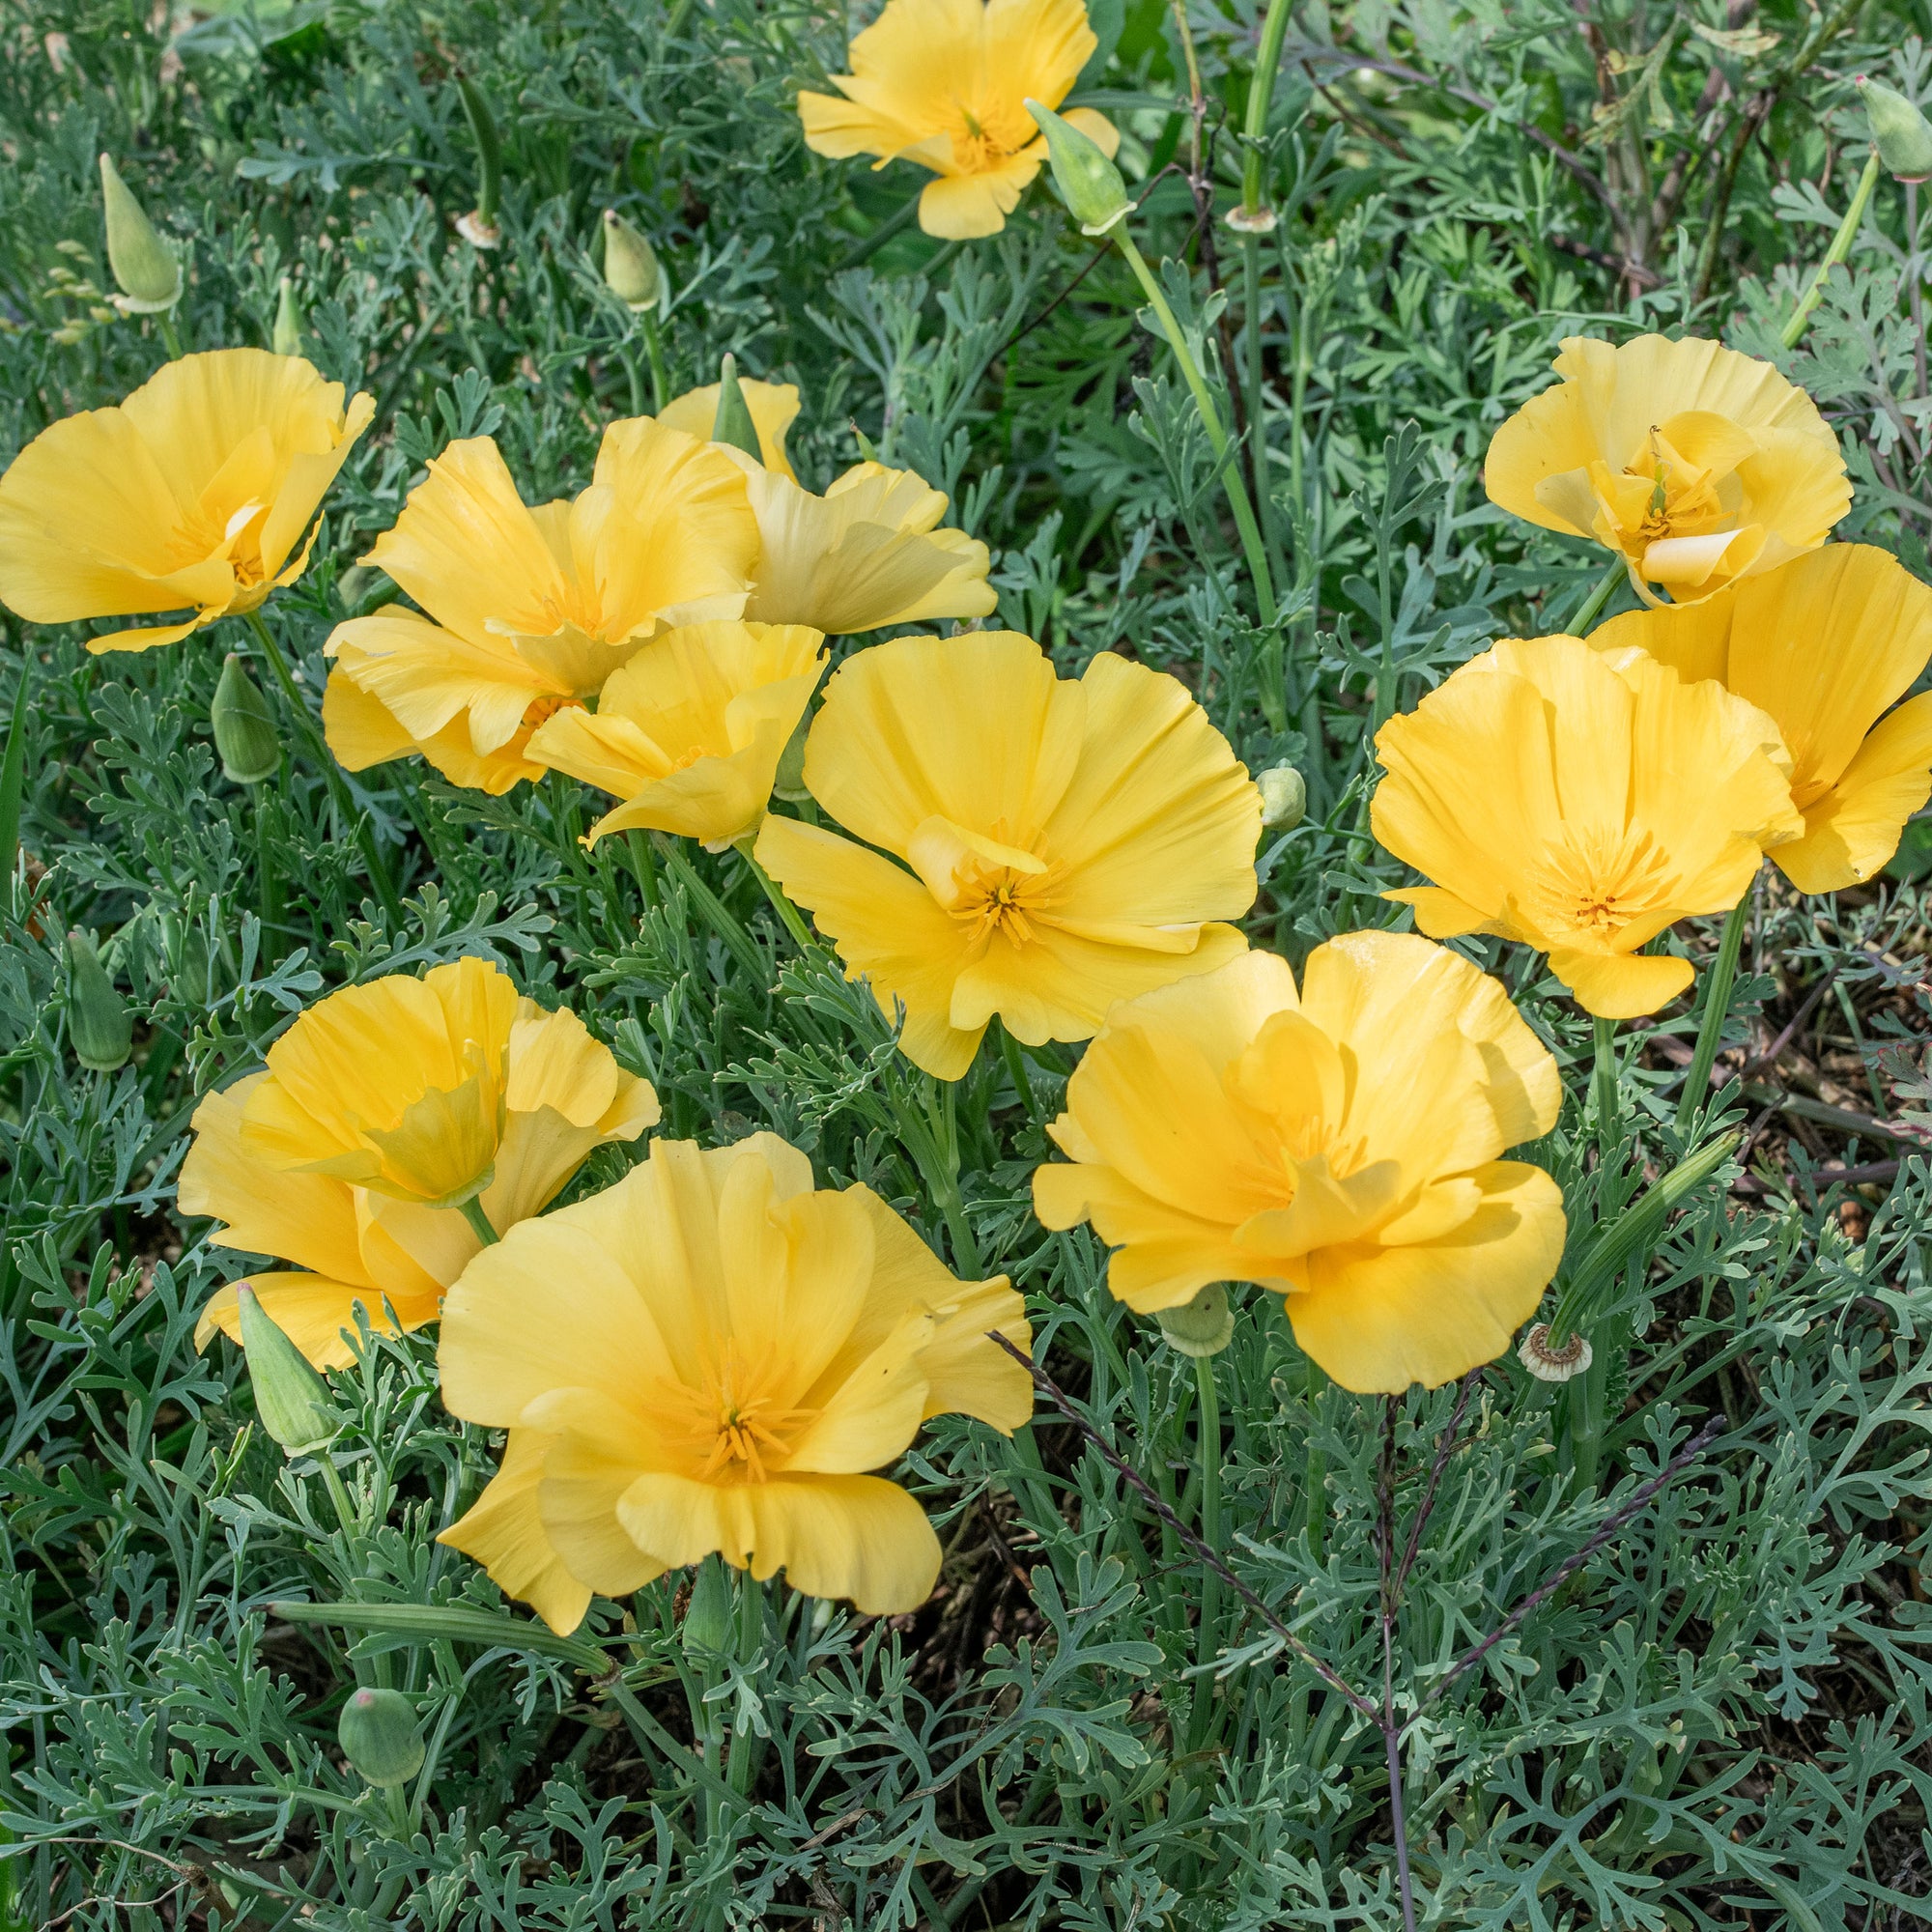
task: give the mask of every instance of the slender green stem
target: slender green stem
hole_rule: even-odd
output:
[[[458,1205],[460,1212],[485,1247],[496,1244],[501,1239],[490,1222],[477,1196],[471,1196]]]
[[[676,840],[665,836],[658,848],[666,864],[702,918],[746,970],[760,978],[761,984],[768,963],[744,926],[700,877]]]
[[[655,907],[661,902],[656,868],[646,835],[639,829],[629,829],[624,834],[625,846],[646,905]]]
[[[1874,150],[1868,158],[1856,189],[1852,203],[1808,288],[1782,331],[1781,341],[1786,350],[1795,346],[1804,333],[1811,314],[1821,300],[1832,269],[1845,260],[1869,203],[1881,167],[1879,154]]]
[[[1249,144],[1243,162],[1243,209],[1251,214],[1260,213],[1263,182],[1260,144],[1264,136],[1278,72],[1280,58],[1291,11],[1290,0],[1271,0],[1264,23],[1249,91],[1243,132]]]
[[[1628,565],[1620,558],[1606,568],[1602,578],[1588,593],[1567,626],[1569,635],[1583,637],[1618,584],[1628,578]]]
[[[282,910],[281,884],[275,861],[273,836],[274,796],[272,786],[257,785],[246,788],[248,807],[252,816],[258,878],[258,901],[260,916],[265,926],[271,926],[279,922]]]
[[[1305,1455],[1305,1523],[1312,1558],[1319,1563],[1322,1557],[1327,1511],[1325,1484],[1326,1472],[1326,1453],[1314,1445],[1314,1433],[1321,1394],[1327,1384],[1327,1378],[1311,1355],[1305,1359],[1305,1400],[1308,1406],[1310,1440]]]
[[[840,272],[860,266],[888,242],[906,228],[917,218],[923,188],[853,246],[838,264],[835,272]]]
[[[157,326],[171,358],[180,359],[185,353],[183,340],[171,310],[162,310],[156,313]]]
[[[366,814],[356,810],[320,727],[295,677],[284,651],[258,610],[243,613],[284,696],[294,726],[303,740],[320,772],[342,817],[354,828],[373,888],[385,912],[397,925],[403,922],[402,906]]]
[[[1019,1042],[1002,1022],[1001,1027],[1002,1052],[1018,1099],[1029,1120],[1037,1123],[1039,1119],[1037,1106]]]
[[[1194,1357],[1198,1401],[1197,1440],[1201,1484],[1199,1521],[1202,1540],[1217,1552],[1221,1550],[1221,1431],[1219,1402],[1212,1356]],[[1212,1662],[1218,1649],[1220,1600],[1220,1581],[1211,1569],[1205,1569],[1197,1635],[1196,1665],[1204,1667]],[[1206,1741],[1211,1722],[1213,1690],[1210,1677],[1197,1676],[1194,1729],[1197,1749]]]
[[[923,1109],[895,1097],[893,1103],[900,1125],[900,1138],[918,1165],[946,1224],[955,1271],[964,1279],[980,1279],[983,1274],[979,1249],[966,1211],[959,1180],[959,1151],[956,1118],[956,1085],[926,1074],[923,1079]]]
[[[1717,957],[1707,980],[1702,1013],[1691,1061],[1680,1097],[1676,1122],[1681,1130],[1709,1102],[1710,1078],[1720,1044],[1752,895],[1748,888],[1727,916],[1720,939]]]
[[[647,309],[640,312],[639,319],[645,342],[651,377],[654,414],[661,413],[666,404],[668,385],[663,355],[660,327],[655,312]]]
[[[1620,1131],[1617,1059],[1615,1039],[1617,1021],[1598,1016],[1593,1019],[1594,1041],[1593,1093],[1594,1108],[1599,1144],[1605,1162],[1614,1153]]]
[[[739,1577],[738,1659],[741,1665],[749,1665],[757,1653],[764,1635],[765,1587],[747,1570]],[[734,1725],[730,1741],[726,1776],[733,1792],[742,1796],[749,1790],[753,1774],[755,1732],[748,1725]]]
[[[1236,456],[1203,375],[1162,288],[1122,222],[1110,232],[1139,280],[1179,364],[1213,451],[1249,568],[1263,625],[1271,628],[1278,615],[1274,587],[1262,535]]]
[[[748,837],[737,843],[735,849],[756,880],[801,952],[810,952],[813,948],[813,937],[798,909],[754,857],[752,838]]]

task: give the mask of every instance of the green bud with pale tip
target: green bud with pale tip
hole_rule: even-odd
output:
[[[81,1065],[94,1072],[111,1072],[124,1065],[131,1054],[132,1021],[130,1010],[115,988],[88,932],[75,927],[67,934],[69,973],[68,1029],[70,1041]]]
[[[634,312],[652,311],[658,306],[662,293],[662,275],[650,242],[640,231],[611,209],[604,213],[604,248],[603,270],[607,287]]]
[[[727,353],[722,359],[719,395],[711,437],[712,441],[736,447],[762,463],[762,448],[756,429],[737,376],[734,356]]]
[[[1090,136],[1040,103],[1030,99],[1024,104],[1045,139],[1054,181],[1063,201],[1087,235],[1097,236],[1109,230],[1128,213],[1132,205],[1122,178],[1114,163]]]
[[[301,319],[290,277],[282,276],[279,283],[277,308],[271,338],[272,351],[278,355],[291,356],[298,355],[301,351]]]
[[[705,1654],[718,1655],[729,1649],[732,1634],[733,1604],[730,1578],[723,1561],[715,1554],[707,1555],[697,1568],[682,1626],[682,1644],[686,1655],[699,1662]]]
[[[369,1784],[382,1789],[400,1785],[417,1774],[427,1755],[413,1704],[403,1692],[388,1689],[361,1687],[351,1692],[343,1707],[338,1723],[338,1742],[351,1767]]]
[[[1166,1341],[1180,1353],[1193,1358],[1208,1358],[1223,1350],[1233,1339],[1235,1317],[1224,1284],[1214,1282],[1202,1289],[1188,1304],[1159,1311],[1156,1316]]]
[[[233,782],[252,786],[273,776],[281,762],[281,746],[274,716],[263,692],[249,675],[239,655],[228,654],[210,708],[213,732],[225,776]]]
[[[109,155],[99,156],[109,264],[122,294],[120,306],[131,313],[159,313],[173,308],[180,299],[183,280],[180,258],[162,238],[120,176]]]
[[[242,1340],[261,1425],[289,1457],[312,1454],[326,1446],[340,1430],[341,1420],[322,1377],[278,1324],[264,1311],[252,1287],[243,1282],[238,1295]]]
[[[1932,178],[1932,124],[1909,99],[1891,88],[1861,74],[1855,82],[1863,101],[1873,139],[1884,166],[1900,182],[1917,183]]]
[[[1261,772],[1255,781],[1262,796],[1263,826],[1277,830],[1291,830],[1301,822],[1306,810],[1306,784],[1301,775],[1292,766],[1282,765]]]

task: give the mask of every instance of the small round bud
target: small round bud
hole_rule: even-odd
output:
[[[1885,167],[1900,182],[1922,182],[1932,177],[1932,124],[1909,99],[1888,86],[1861,75],[1855,80],[1864,103],[1873,140]]]
[[[91,1071],[111,1072],[125,1065],[131,1053],[132,1020],[128,1008],[115,988],[89,934],[77,927],[68,933],[69,986],[68,1028],[70,1041],[81,1065]]]
[[[334,1438],[342,1424],[324,1380],[294,1342],[262,1307],[253,1288],[244,1281],[238,1293],[241,1331],[259,1420],[265,1430],[290,1457],[315,1453]]]
[[[389,1689],[358,1688],[345,1701],[338,1723],[338,1740],[346,1758],[358,1775],[373,1786],[384,1788],[402,1785],[421,1769],[426,1753],[412,1702],[401,1692]]]
[[[131,313],[162,312],[173,308],[181,297],[183,276],[180,260],[153,224],[134,196],[122,180],[110,156],[102,153],[99,159],[105,215],[107,251],[114,277],[122,292],[122,306]]]
[[[613,210],[606,210],[603,219],[604,249],[603,270],[607,287],[635,312],[652,311],[658,306],[662,294],[662,276],[651,243],[641,232]]]
[[[1195,1358],[1210,1357],[1225,1349],[1234,1337],[1235,1317],[1224,1284],[1212,1283],[1202,1289],[1188,1304],[1159,1311],[1156,1317],[1166,1341],[1181,1354]]]
[[[1301,775],[1292,766],[1282,765],[1261,772],[1255,780],[1262,796],[1264,827],[1283,831],[1292,830],[1302,821],[1306,809],[1306,784]]]
[[[238,655],[228,654],[210,708],[213,732],[225,776],[233,782],[251,786],[266,781],[278,770],[281,760],[281,747],[273,714],[264,694],[250,677]]]
[[[301,353],[300,313],[295,297],[291,277],[282,276],[279,283],[277,306],[271,340],[272,352],[279,355],[296,356]]]
[[[1593,1353],[1590,1344],[1580,1333],[1569,1335],[1561,1344],[1552,1344],[1548,1323],[1539,1322],[1530,1328],[1518,1350],[1519,1358],[1529,1373],[1538,1379],[1555,1383],[1564,1382],[1583,1373],[1592,1363]]]
[[[1068,211],[1090,237],[1107,232],[1127,213],[1132,205],[1122,176],[1114,163],[1092,137],[1042,104],[1030,99],[1024,104],[1045,139],[1054,182]]]
[[[729,1577],[724,1562],[714,1553],[705,1557],[696,1571],[682,1626],[682,1643],[686,1655],[699,1661],[706,1655],[724,1653],[730,1646],[733,1615],[732,1591]]]

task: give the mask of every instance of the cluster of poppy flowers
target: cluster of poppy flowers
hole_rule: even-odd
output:
[[[941,525],[947,499],[913,473],[862,463],[819,497],[801,487],[784,455],[798,393],[776,384],[699,391],[606,430],[590,487],[572,501],[526,506],[494,442],[460,441],[436,460],[369,556],[414,602],[338,625],[322,713],[329,748],[350,768],[418,754],[454,782],[500,793],[551,770],[578,777],[616,801],[588,837],[644,829],[741,850],[870,987],[909,1060],[938,1081],[963,1077],[995,1017],[1021,1046],[1086,1042],[1033,1194],[1045,1226],[1091,1224],[1111,1248],[1111,1290],[1137,1312],[1176,1311],[1229,1280],[1278,1293],[1299,1346],[1350,1390],[1436,1385],[1497,1356],[1537,1307],[1565,1244],[1562,1193],[1543,1168],[1504,1156],[1553,1127],[1563,1097],[1556,1065],[1494,980],[1435,939],[1481,931],[1529,944],[1594,1014],[1651,1012],[1690,984],[1689,959],[1645,950],[1678,920],[1737,905],[1767,852],[1806,892],[1869,878],[1932,789],[1932,696],[1897,703],[1932,659],[1932,595],[1882,551],[1824,541],[1851,497],[1833,440],[1808,399],[1767,365],[1703,341],[1565,344],[1558,382],[1497,432],[1486,474],[1499,506],[1612,550],[1645,606],[1591,635],[1499,642],[1380,733],[1375,833],[1428,882],[1400,892],[1425,934],[1357,931],[1317,948],[1301,974],[1246,942],[1262,795],[1183,683],[1109,651],[1067,679],[1032,639],[1005,630],[900,638],[845,653],[813,709],[832,637],[993,611],[985,547]],[[912,1608],[933,1587],[940,1548],[915,1500],[882,1476],[932,1415],[962,1412],[1010,1433],[1031,1413],[1030,1379],[991,1338],[1030,1343],[1023,1302],[1006,1279],[959,1281],[869,1188],[820,1189],[803,1153],[765,1132],[718,1149],[661,1139],[621,1182],[546,1213],[594,1147],[633,1143],[659,1121],[658,1099],[568,1010],[545,1011],[479,958],[340,990],[296,1018],[257,1073],[201,1102],[178,1197],[226,1246],[289,1264],[216,1293],[199,1335],[241,1332],[242,1288],[313,1363],[346,1363],[357,1309],[378,1329],[437,1321],[443,1398],[454,1415],[509,1433],[498,1474],[446,1538],[554,1626],[706,1553],[878,1613]],[[177,359],[121,405],[54,424],[0,477],[0,597],[36,623],[191,611],[187,620],[93,639],[94,649],[142,649],[254,608],[304,567],[319,501],[372,412],[298,358],[242,349]],[[802,816],[773,802],[781,758],[802,737]],[[755,434],[720,440],[738,403]]]

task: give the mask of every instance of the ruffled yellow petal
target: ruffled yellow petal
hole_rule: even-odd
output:
[[[920,196],[919,220],[923,234],[950,241],[973,240],[999,233],[1044,162],[1044,154],[1029,152],[1008,157],[998,168],[940,176],[927,184]]]
[[[505,1595],[528,1604],[554,1632],[567,1634],[579,1627],[591,1600],[592,1590],[572,1577],[545,1530],[536,1499],[546,1457],[555,1438],[533,1431],[512,1430],[497,1472],[466,1515],[439,1535],[437,1542],[465,1552],[478,1562]]]
[[[1624,1019],[1640,1017],[1657,1011],[1690,987],[1695,973],[1690,960],[1678,956],[1567,949],[1550,952],[1550,969],[1587,1012],[1602,1018]]]
[[[1910,698],[1888,715],[1872,729],[1833,788],[1804,810],[1805,832],[1801,839],[1776,847],[1769,856],[1803,893],[1832,892],[1871,878],[1895,853],[1905,823],[1932,798],[1932,693]]]
[[[253,1289],[264,1310],[312,1364],[321,1368],[345,1368],[356,1358],[349,1338],[357,1332],[355,1309],[362,1308],[375,1334],[408,1332],[438,1319],[438,1297],[387,1294],[360,1283],[336,1281],[316,1274],[270,1273],[246,1277],[217,1290],[204,1306],[195,1332],[196,1349],[205,1349],[216,1331],[241,1341],[239,1292],[243,1285]]]
[[[739,377],[739,386],[759,440],[761,460],[767,469],[796,482],[785,449],[787,433],[800,412],[801,399],[796,385]],[[722,385],[715,384],[689,390],[665,405],[655,419],[662,425],[706,442],[712,438]],[[807,99],[824,98],[800,95],[801,112]]]

